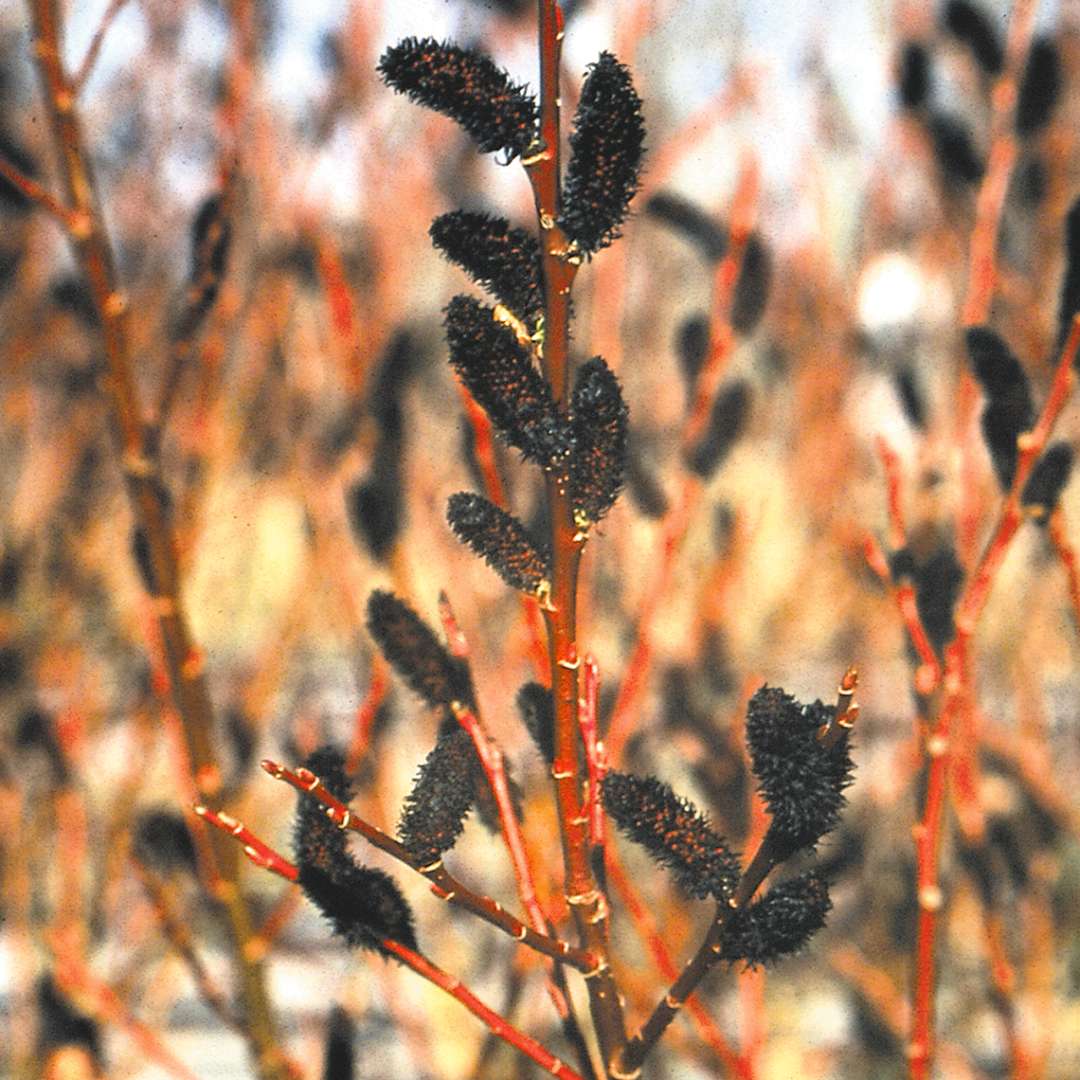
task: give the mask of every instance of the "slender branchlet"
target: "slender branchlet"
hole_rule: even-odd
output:
[[[408,38],[385,51],[377,69],[388,84],[415,101],[452,118],[475,140],[482,152],[504,151],[510,159],[524,154],[535,140],[537,125],[537,107],[535,99],[520,85],[513,82],[508,73],[479,52],[429,38]]]

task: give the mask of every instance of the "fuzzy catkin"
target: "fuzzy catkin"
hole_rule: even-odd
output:
[[[629,69],[607,51],[589,69],[583,84],[570,140],[571,156],[563,189],[559,224],[582,252],[590,255],[611,244],[620,234],[620,228],[628,213],[630,201],[637,190],[644,149],[644,125],[639,97],[634,89]]]
[[[733,892],[739,878],[740,869],[738,859],[692,803],[676,794],[670,786],[653,777],[642,777],[612,770],[603,781],[602,796],[605,809],[622,832],[643,847],[659,863],[670,871],[681,888],[692,897],[703,899],[710,896],[722,902]]]
[[[477,143],[482,152],[504,151],[510,158],[522,155],[532,143],[536,134],[538,114],[535,98],[480,52],[427,38],[407,38],[384,52],[378,66],[379,73],[389,85],[417,102],[454,119]]]
[[[510,587],[528,593],[534,593],[549,576],[549,555],[537,547],[520,521],[482,496],[470,493],[457,493],[449,497],[446,518],[456,535],[491,566]]]
[[[818,701],[806,707],[779,689],[765,686],[759,689],[749,701],[746,723],[746,738],[750,754],[752,770],[772,821],[768,835],[778,857],[782,859],[802,850],[812,850],[823,836],[835,828],[846,801],[842,791],[852,783],[853,764],[846,737],[832,747],[824,748],[815,736],[822,725],[833,720],[834,709]]]
[[[465,661],[450,654],[427,624],[406,604],[391,593],[377,590],[370,595],[368,606],[368,629],[384,656],[415,693],[433,707],[448,707],[456,701],[470,708],[475,707],[471,675]]]
[[[454,846],[463,829],[465,819],[473,805],[476,774],[479,766],[472,739],[464,729],[459,728],[440,735],[434,747],[420,768],[412,789],[406,799],[398,829],[399,839],[421,866],[433,863],[446,851]]]
[[[546,469],[560,471],[564,466],[570,450],[570,433],[567,423],[556,407],[549,385],[534,365],[528,350],[520,344],[512,330],[496,319],[494,310],[467,296],[458,295],[451,300],[445,311],[445,322],[451,363],[472,395],[488,414],[499,433],[527,459]]]

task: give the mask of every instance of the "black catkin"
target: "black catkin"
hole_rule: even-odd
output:
[[[545,762],[552,765],[555,755],[555,715],[554,700],[550,690],[537,682],[528,682],[521,687],[516,696],[516,704],[527,730]]]
[[[460,727],[440,735],[434,747],[421,767],[411,791],[407,797],[398,827],[399,839],[420,865],[429,865],[454,846],[464,827],[464,821],[474,802],[475,774],[479,766],[473,742],[468,732]]]
[[[731,325],[736,334],[744,337],[752,334],[760,322],[766,308],[772,278],[772,258],[766,245],[757,233],[752,233],[747,239],[743,253],[740,271],[734,290],[730,319]]]
[[[132,853],[139,862],[159,873],[165,874],[176,871],[195,873],[197,866],[197,858],[192,836],[182,815],[172,810],[161,808],[142,812],[133,826]]]
[[[761,687],[749,701],[746,723],[746,739],[750,754],[752,770],[772,821],[767,836],[779,860],[802,850],[813,850],[821,838],[837,826],[845,800],[843,792],[852,782],[853,765],[846,737],[833,747],[824,747],[815,736],[820,728],[833,719],[835,709],[817,702],[806,707],[778,688]]]
[[[428,231],[433,244],[449,259],[466,271],[475,283],[489,292],[521,320],[533,327],[543,311],[539,245],[534,236],[524,229],[511,227],[507,220],[481,213],[458,210],[436,217]]]
[[[728,248],[728,231],[711,216],[689,201],[671,192],[660,192],[650,197],[645,205],[645,212],[678,233],[695,246],[702,257],[711,263],[719,262],[724,256]]]
[[[413,949],[416,945],[411,910],[392,878],[381,871],[359,865],[348,851],[345,832],[329,819],[322,804],[312,797],[300,796],[294,820],[294,856],[299,872],[298,882],[310,901],[317,906],[330,923],[333,931],[351,946],[383,951],[382,940],[391,939]],[[325,789],[341,802],[347,804],[354,790],[346,775],[342,753],[330,747],[321,747],[305,761],[305,767],[318,777]]]
[[[690,469],[703,479],[708,479],[715,473],[743,432],[749,413],[751,398],[749,384],[744,380],[738,380],[729,384],[717,397],[712,409],[708,426],[696,445],[688,452],[687,463]]]
[[[1057,347],[1059,353],[1063,350],[1070,334],[1074,317],[1080,310],[1080,198],[1073,202],[1066,218],[1065,233],[1066,264],[1060,292],[1058,320],[1059,324]],[[1074,362],[1074,367],[1080,366],[1080,350]]]
[[[593,524],[602,519],[614,504],[622,488],[628,452],[628,413],[616,376],[601,357],[594,357],[577,370],[570,406],[570,427],[573,449],[569,464],[570,489],[576,516],[586,524]]]
[[[968,48],[977,64],[986,75],[993,78],[1001,74],[1004,67],[1004,51],[1000,36],[987,13],[979,6],[966,0],[949,0],[942,13],[942,24],[946,31]]]
[[[66,994],[58,987],[51,975],[44,975],[37,984],[38,1030],[37,1039],[37,1056],[43,1060],[60,1048],[72,1046],[82,1048],[91,1056],[99,1068],[103,1064],[101,1031],[97,1021],[81,1012]]]
[[[958,119],[946,113],[936,112],[927,119],[927,126],[939,168],[946,183],[955,188],[963,189],[979,183],[985,171],[984,161],[975,147],[970,130]]]
[[[494,311],[470,297],[462,295],[453,298],[444,313],[451,363],[474,398],[483,407],[502,436],[528,459],[546,469],[559,470],[564,464],[570,448],[570,433],[565,421],[556,408],[549,385],[534,365],[528,349],[521,344],[511,329],[496,319]]]
[[[447,707],[456,701],[471,709],[475,707],[471,676],[466,661],[454,656],[443,646],[429,626],[407,605],[391,593],[377,590],[370,595],[368,606],[368,629],[384,656],[415,693],[433,707]]]
[[[668,499],[661,482],[648,458],[647,450],[641,437],[635,437],[632,431],[630,441],[625,477],[628,494],[635,506],[645,517],[655,520],[662,518],[668,511]]]
[[[914,577],[916,605],[919,616],[931,644],[939,655],[955,635],[954,611],[960,588],[964,579],[964,572],[952,547],[944,543],[915,568]]]
[[[1014,477],[1019,455],[1017,438],[1031,427],[1035,419],[1035,411],[1027,377],[1021,365],[1002,338],[987,327],[972,327],[966,333],[966,343],[973,370],[987,398],[981,418],[982,431],[996,475],[1003,489],[1008,490]]]
[[[676,881],[687,894],[697,899],[714,898],[723,902],[731,895],[739,879],[740,869],[738,859],[692,803],[676,794],[671,787],[654,777],[642,777],[612,770],[603,781],[602,796],[605,809],[624,834],[644,847],[650,856],[672,873]]]
[[[1018,95],[1015,112],[1015,124],[1018,135],[1026,139],[1035,134],[1049,122],[1060,99],[1062,87],[1062,76],[1060,58],[1056,45],[1049,38],[1041,37],[1033,40],[1028,56]]]
[[[499,68],[487,57],[473,50],[429,39],[408,38],[385,51],[377,68],[386,83],[418,103],[452,118],[475,140],[482,152],[504,151],[510,160],[527,152],[536,137],[538,113],[535,99],[523,86],[513,82],[507,72]]]
[[[627,215],[631,199],[637,190],[644,148],[644,126],[640,100],[633,86],[629,69],[608,52],[602,52],[585,77],[570,139],[571,156],[563,189],[559,224],[583,253],[591,255],[612,243],[620,234],[620,228]]]
[[[926,431],[927,417],[926,403],[914,369],[911,365],[906,364],[894,372],[893,382],[905,416],[914,428],[920,431]]]
[[[723,935],[721,958],[730,963],[743,962],[750,968],[766,965],[803,949],[814,934],[823,927],[831,905],[827,880],[817,872],[810,871],[772,887],[766,895],[730,918]]]
[[[345,495],[347,516],[352,534],[359,546],[378,562],[385,562],[393,550],[404,524],[405,514],[403,495],[404,488],[399,469],[394,461],[378,457],[371,473],[354,481],[347,489]]]
[[[675,347],[680,369],[687,387],[688,399],[692,401],[693,391],[699,374],[707,359],[710,342],[710,319],[705,313],[696,313],[683,320],[677,329]]]
[[[917,41],[908,41],[904,43],[899,63],[898,80],[898,89],[901,106],[906,112],[917,112],[927,104],[930,90],[930,54],[925,44]]]
[[[1056,507],[1062,493],[1070,478],[1074,457],[1073,448],[1067,443],[1058,441],[1051,445],[1036,464],[1029,476],[1022,493],[1021,500],[1023,505],[1031,510],[1036,520],[1046,521]]]
[[[323,1069],[322,1076],[323,1080],[355,1080],[355,1023],[346,1009],[339,1005],[333,1005],[327,1020]]]
[[[447,520],[455,535],[486,561],[511,588],[533,594],[549,576],[549,555],[537,548],[521,521],[481,496],[469,493],[456,493],[449,498],[447,509]]]

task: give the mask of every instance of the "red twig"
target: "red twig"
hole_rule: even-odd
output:
[[[538,1042],[509,1023],[506,1019],[483,1003],[462,983],[433,964],[422,955],[395,941],[385,939],[380,943],[383,949],[396,957],[404,964],[458,1001],[491,1030],[493,1034],[533,1060],[550,1074],[562,1080],[582,1080],[580,1075],[552,1054]]]
[[[631,917],[639,936],[651,954],[656,968],[667,982],[672,983],[678,978],[678,969],[663,939],[659,934],[653,915],[628,878],[613,848],[607,850],[606,867],[607,877]],[[696,996],[692,995],[687,999],[686,1007],[703,1040],[716,1054],[727,1074],[745,1080],[750,1080],[749,1073],[736,1051],[726,1039],[707,1009]]]
[[[555,714],[555,751],[552,769],[564,859],[564,892],[574,915],[581,945],[598,957],[597,967],[587,976],[590,1009],[605,1065],[619,1055],[626,1040],[621,1002],[608,960],[607,903],[595,880],[589,858],[587,819],[581,814],[581,761],[577,715],[578,701],[577,596],[581,551],[586,538],[574,520],[572,500],[558,478],[549,474],[546,485],[551,531],[551,596],[544,612]],[[570,293],[580,261],[558,224],[560,188],[560,67],[563,18],[557,0],[538,0],[540,91],[539,145],[523,162],[533,191],[540,237],[545,316],[541,366],[557,403],[567,399],[570,378],[569,347]]]
[[[637,710],[647,685],[653,650],[653,623],[669,588],[677,555],[702,494],[702,484],[695,475],[687,475],[684,479],[678,502],[664,520],[659,554],[654,563],[655,568],[647,593],[641,606],[634,648],[627,662],[610,719],[606,740],[609,760],[617,763],[630,733]]]
[[[536,1062],[552,1075],[564,1080],[582,1080],[580,1075],[564,1064],[538,1042],[519,1030],[473,995],[461,982],[440,969],[421,954],[394,940],[383,938],[379,940],[380,950],[394,956],[409,968],[452,996],[489,1027],[494,1034]],[[226,815],[216,813],[198,805],[195,812],[210,824],[238,840],[248,858],[263,868],[295,883],[299,876],[298,868],[256,836],[241,823]],[[306,772],[309,792],[328,794],[317,779],[305,769],[295,775],[302,791]],[[346,828],[349,819],[338,822]],[[342,813],[349,816],[348,811],[341,807]],[[283,769],[278,775],[286,779]]]
[[[55,218],[70,232],[86,227],[86,218],[74,211],[70,210],[38,182],[26,175],[0,155],[0,175],[27,197],[38,204]]]
[[[867,534],[864,539],[864,552],[867,562],[891,593],[912,644],[918,656],[920,664],[915,673],[915,687],[920,694],[929,695],[939,684],[943,673],[941,663],[929,640],[918,612],[913,585],[908,582],[894,584],[885,555],[877,541],[872,535]]]
[[[372,661],[369,684],[367,693],[357,710],[353,726],[353,733],[346,759],[346,772],[351,774],[355,771],[367,750],[374,721],[390,687],[389,666],[381,654],[376,653]]]
[[[952,726],[965,709],[973,708],[970,645],[978,622],[1005,554],[1023,519],[1021,496],[1029,477],[1070,394],[1075,378],[1073,366],[1080,343],[1080,316],[1076,316],[1056,370],[1050,393],[1033,431],[1020,435],[1018,462],[1014,479],[991,537],[979,561],[967,581],[956,608],[954,641],[946,649],[943,705],[937,726],[927,739],[926,753],[929,760],[926,800],[922,819],[915,829],[919,912],[909,1060],[911,1080],[928,1080],[933,1060],[933,1014],[935,975],[935,942],[942,895],[938,880],[938,859],[943,815],[946,806]]]
[[[586,760],[588,779],[588,791],[585,811],[589,818],[590,847],[601,848],[604,844],[604,812],[601,797],[601,786],[608,769],[605,746],[598,738],[598,707],[599,673],[595,658],[590,652],[584,659],[583,695],[579,707],[579,723]]]
[[[421,866],[400,843],[356,815],[327,790],[318,777],[305,768],[291,770],[270,760],[263,760],[262,767],[274,778],[284,781],[301,793],[316,799],[328,808],[328,815],[341,827],[357,832],[373,845],[422,875],[431,882],[434,895],[440,899],[465,908],[530,948],[585,972],[595,967],[595,959],[588,953],[533,930],[508,912],[496,901],[473,892],[450,874],[440,860],[434,864]]]
[[[103,15],[89,46],[82,62],[72,80],[73,89],[76,95],[80,94],[86,83],[97,61],[107,33],[112,24],[127,2],[127,0],[111,0],[110,4]]]

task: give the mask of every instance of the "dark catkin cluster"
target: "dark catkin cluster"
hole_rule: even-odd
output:
[[[823,927],[831,905],[827,881],[820,873],[810,871],[772,887],[767,894],[730,918],[726,924],[721,942],[721,958],[730,963],[744,962],[750,968],[766,965],[801,950],[815,933]]]
[[[327,1019],[323,1065],[322,1080],[354,1080],[356,1073],[355,1046],[356,1034],[354,1021],[348,1011],[340,1005],[335,1004],[331,1010]]]
[[[726,900],[733,892],[741,874],[738,859],[692,803],[676,794],[671,787],[654,777],[642,777],[612,770],[603,781],[602,797],[605,809],[620,830],[631,839],[642,845],[653,858],[672,873],[676,881],[687,894],[698,899],[712,897],[720,901]]]
[[[554,763],[555,751],[555,715],[554,700],[550,689],[536,682],[528,682],[521,687],[516,696],[516,704],[525,726],[542,757],[549,764]]]
[[[482,152],[504,151],[510,159],[524,154],[536,138],[538,112],[535,99],[524,87],[513,82],[508,73],[479,52],[426,38],[408,38],[385,51],[377,68],[386,83],[417,102],[454,119],[476,142]]]
[[[166,874],[177,871],[194,874],[197,866],[196,852],[191,834],[182,815],[175,811],[163,808],[143,812],[137,819],[132,830],[132,854],[143,865],[161,874]]]
[[[1020,363],[1001,337],[987,327],[971,327],[966,334],[967,349],[974,373],[987,397],[981,419],[982,432],[1000,485],[1006,491],[1010,488],[1016,471],[1019,453],[1017,439],[1024,432],[1030,430],[1035,420],[1035,410],[1027,377]]]
[[[934,154],[944,181],[953,188],[962,189],[974,186],[981,181],[985,171],[985,161],[976,146],[969,128],[959,119],[945,112],[934,112],[926,121],[927,129],[934,150]]]
[[[434,747],[420,768],[412,789],[406,799],[398,829],[399,839],[420,865],[428,865],[440,858],[442,853],[452,848],[463,830],[465,819],[473,805],[478,762],[471,738],[464,729],[458,728],[440,735]]]
[[[1023,138],[1029,138],[1039,132],[1049,122],[1061,96],[1062,84],[1061,63],[1057,47],[1049,38],[1041,37],[1033,40],[1027,59],[1018,95],[1015,111],[1015,123],[1017,134]]]
[[[905,547],[893,553],[890,559],[890,575],[898,583],[906,578],[913,583],[918,614],[929,641],[939,656],[955,634],[954,609],[965,574],[951,544],[943,541],[931,551],[918,556],[909,548]]]
[[[417,370],[422,351],[413,333],[403,326],[394,333],[379,360],[370,390],[359,411],[342,417],[336,438],[354,443],[360,418],[367,412],[375,422],[376,438],[368,471],[351,484],[346,493],[346,511],[354,538],[371,557],[381,562],[388,559],[405,524],[403,468],[407,442],[404,396]]]
[[[767,836],[779,861],[803,850],[813,850],[821,838],[837,826],[845,800],[843,793],[852,781],[853,765],[846,736],[832,747],[824,747],[815,736],[821,727],[833,719],[834,709],[819,702],[805,706],[779,688],[761,687],[749,701],[746,723],[746,735],[752,770],[772,821]]]
[[[216,301],[225,274],[232,237],[231,223],[221,193],[213,193],[202,202],[191,225],[191,259],[187,292],[184,304],[173,323],[171,333],[174,341],[184,341],[191,338]]]
[[[443,646],[429,626],[406,604],[391,593],[377,590],[371,594],[368,604],[368,629],[384,656],[415,693],[431,706],[446,708],[456,701],[470,708],[475,707],[471,675],[466,661],[454,656]]]
[[[451,363],[474,398],[483,407],[502,436],[528,459],[546,469],[557,470],[563,468],[570,449],[570,433],[565,420],[556,408],[549,386],[533,363],[528,348],[520,344],[512,330],[496,319],[494,311],[471,297],[460,295],[452,299],[444,314]]]
[[[1065,220],[1065,235],[1066,263],[1061,287],[1059,303],[1059,325],[1057,341],[1057,349],[1059,353],[1063,350],[1070,333],[1074,316],[1080,311],[1080,199],[1076,199],[1071,207]],[[1080,351],[1074,365],[1080,367]]]
[[[475,283],[489,292],[532,329],[543,312],[539,246],[535,238],[524,229],[512,227],[506,219],[479,213],[457,210],[438,216],[430,226],[429,234],[435,247],[469,274]]]
[[[103,1065],[101,1029],[97,1021],[79,1010],[73,1001],[61,990],[52,977],[47,975],[41,978],[37,985],[38,1030],[37,1039],[37,1055],[42,1061],[63,1047],[79,1047],[87,1052],[99,1068]]]
[[[988,77],[995,78],[1002,73],[1004,66],[1004,50],[1000,34],[985,11],[978,5],[967,0],[948,0],[942,11],[941,20],[944,29],[969,50],[977,65]]]
[[[382,871],[358,865],[347,849],[346,833],[329,819],[322,804],[313,798],[300,797],[294,821],[294,856],[299,872],[298,882],[310,901],[317,906],[329,922],[335,933],[353,947],[381,950],[386,938],[415,949],[416,942],[411,910],[394,881]],[[340,752],[330,747],[321,747],[304,764],[340,802],[347,803],[352,793]]]
[[[713,217],[685,198],[670,192],[660,192],[647,199],[644,212],[667,226],[695,246],[701,256],[710,263],[720,262],[728,250],[728,232]]]
[[[924,43],[912,40],[904,43],[898,65],[898,89],[901,106],[907,112],[918,112],[925,107],[929,99],[931,87],[931,65],[929,51]]]
[[[571,398],[570,425],[572,452],[569,462],[570,491],[578,517],[591,524],[601,520],[614,504],[622,488],[627,457],[628,411],[615,375],[601,357],[594,357],[578,369]]]
[[[1070,478],[1074,459],[1073,448],[1067,443],[1059,441],[1050,446],[1036,464],[1028,478],[1021,495],[1021,503],[1030,510],[1035,520],[1045,522],[1056,507],[1062,493]]]
[[[486,561],[510,587],[528,593],[534,593],[549,576],[549,556],[535,545],[524,525],[516,518],[480,495],[469,493],[456,493],[450,497],[447,507],[447,520],[455,535]]]
[[[696,444],[687,451],[687,466],[702,479],[709,479],[724,460],[742,433],[748,417],[751,400],[750,388],[746,381],[741,379],[730,383],[717,396],[713,404],[708,426]]]
[[[732,299],[730,322],[735,333],[743,337],[750,336],[758,326],[765,312],[770,291],[772,275],[772,256],[764,241],[757,233],[751,233],[747,238],[743,252],[741,264]]]
[[[581,252],[591,255],[612,243],[619,235],[633,196],[637,192],[644,147],[644,124],[639,97],[634,89],[629,69],[607,51],[589,69],[584,81],[570,139],[571,155],[563,188],[559,224]]]

